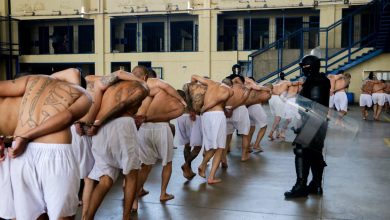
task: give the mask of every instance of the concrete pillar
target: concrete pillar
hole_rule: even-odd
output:
[[[244,50],[244,18],[240,17],[239,19],[238,17],[237,24],[237,50],[240,51]]]
[[[272,43],[276,41],[276,17],[274,16],[270,16],[269,21],[269,43]]]
[[[342,10],[343,8],[347,8],[349,6],[341,5],[321,5],[320,7],[319,5],[320,13],[320,27],[325,28],[333,24],[339,20],[342,19]],[[340,25],[328,32],[328,47],[331,48],[340,48],[341,46],[341,34],[342,26]],[[320,35],[320,47],[322,48],[326,48],[326,32],[321,32]]]
[[[304,32],[303,39],[304,46],[305,50],[307,48],[309,48],[309,32]],[[308,23],[310,21],[310,17],[308,16],[303,16],[303,21],[304,23]],[[305,28],[308,28],[308,25],[304,25]]]
[[[98,14],[94,16],[94,25],[95,31],[94,35],[95,41],[95,52],[96,56],[95,63],[95,74],[100,75],[105,75],[105,74],[110,72],[111,71],[106,72],[105,65],[105,55],[104,51],[105,39],[105,22],[104,15],[102,14]]]
[[[199,51],[203,53],[203,64],[204,64],[202,69],[200,69],[201,73],[210,77],[211,77],[211,51],[216,51],[216,44],[215,39],[217,39],[217,15],[209,10],[199,11]],[[211,0],[204,0],[204,8],[211,8]]]

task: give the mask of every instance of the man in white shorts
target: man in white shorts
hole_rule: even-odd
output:
[[[252,89],[245,103],[247,107],[249,115],[250,122],[249,141],[251,141],[256,128],[256,124],[260,128],[256,136],[255,144],[250,143],[249,152],[253,149],[261,152],[264,151],[260,145],[262,139],[265,134],[267,126],[267,116],[261,104],[267,102],[271,97],[271,89],[256,84],[253,78],[245,77],[245,84],[251,87]]]
[[[215,177],[215,175],[221,161],[222,154],[226,143],[226,117],[224,111],[226,101],[233,95],[233,91],[229,87],[217,82],[196,75],[192,75],[191,80],[192,83],[199,83],[208,87],[207,88],[203,101],[203,105],[200,111],[202,113],[201,117],[202,125],[203,140],[202,147],[204,148],[205,152],[202,162],[198,168],[198,173],[201,177],[206,178],[206,172],[207,164],[212,157],[214,157],[210,173],[207,182],[211,184],[221,183],[221,179]]]
[[[298,108],[295,106],[297,95],[302,87],[303,83],[303,81],[298,81],[294,82],[291,82],[291,84],[288,88],[286,92],[281,95],[281,98],[284,102],[284,110],[282,118],[286,119],[285,120],[284,124],[280,131],[280,139],[285,140],[287,130],[289,125],[293,119],[295,119],[299,120],[300,116],[298,112]]]
[[[242,150],[241,161],[245,161],[249,159],[250,155],[249,153],[250,141],[249,137],[250,123],[249,115],[248,110],[245,105],[246,101],[248,98],[251,90],[251,86],[245,86],[244,84],[245,80],[243,76],[233,74],[229,76],[223,81],[226,85],[226,80],[227,79],[231,80],[232,84],[231,87],[234,93],[228,100],[226,103],[226,108],[230,108],[227,110],[232,112],[231,118],[227,113],[227,126],[226,133],[227,131],[226,147],[223,154],[222,159],[222,167],[227,169],[227,152],[230,151],[230,146],[232,138],[232,135],[236,129],[238,134],[242,135]]]
[[[280,138],[280,134],[279,125],[282,118],[285,114],[284,111],[286,103],[280,98],[281,95],[287,92],[288,88],[293,84],[289,81],[285,80],[284,75],[285,74],[280,74],[280,76],[281,80],[276,83],[277,84],[272,85],[272,96],[270,100],[269,99],[269,104],[271,112],[274,116],[274,121],[270,132],[268,136],[269,140],[272,141],[274,140],[274,135],[273,135],[276,130],[276,134],[277,132],[276,138]]]
[[[132,74],[121,70],[120,70],[105,76],[98,76],[92,75],[86,76],[87,86],[87,91],[93,99],[92,105],[87,114],[82,118],[71,126],[72,136],[72,149],[79,164],[80,172],[80,177],[84,182],[82,196],[83,209],[82,216],[85,216],[89,205],[89,201],[93,188],[93,180],[87,178],[94,165],[94,160],[92,152],[92,136],[95,135],[93,124],[100,109],[103,95],[107,88],[120,80],[131,80],[142,81]]]
[[[0,96],[23,96],[19,114],[19,121],[14,133],[13,147],[8,149],[8,154],[10,158],[11,174],[11,180],[14,197],[16,219],[36,219],[47,214],[49,218],[56,219],[72,218],[76,213],[78,202],[77,195],[79,183],[79,173],[75,159],[71,149],[71,135],[69,127],[75,120],[81,118],[88,110],[91,104],[91,99],[84,89],[76,85],[61,81],[49,76],[36,75],[22,77],[16,80],[0,82],[1,87]]]
[[[136,66],[133,70],[131,75],[127,72],[125,76],[132,76],[129,80],[117,82],[113,85],[108,87],[103,96],[100,109],[92,126],[93,130],[90,134],[96,134],[92,139],[92,151],[95,162],[94,166],[88,177],[99,182],[93,190],[89,201],[89,205],[86,212],[85,219],[93,219],[99,207],[105,196],[117,178],[121,169],[124,176],[124,199],[123,218],[129,218],[132,204],[136,196],[136,192],[138,173],[140,166],[139,153],[139,142],[134,116],[142,102],[149,93],[149,89],[144,81],[147,79],[147,68],[140,66]],[[101,80],[118,80],[109,77]]]
[[[339,113],[336,123],[342,123],[342,118],[347,114],[348,106],[348,99],[346,93],[346,89],[349,87],[351,76],[349,73],[341,73],[334,76],[327,76],[330,81],[331,85],[330,94],[334,94],[334,106]]]
[[[163,202],[173,199],[173,195],[167,193],[167,189],[172,171],[173,147],[173,136],[169,125],[169,121],[182,115],[184,111],[186,104],[184,100],[172,86],[160,79],[152,78],[153,79],[148,79],[147,84],[150,89],[150,94],[143,102],[137,113],[137,117],[144,118],[143,122],[140,127],[138,133],[141,142],[140,153],[140,159],[142,163],[142,167],[139,174],[139,178],[137,186],[137,192],[140,193],[154,164],[156,163],[158,159],[161,159],[163,167],[162,174],[160,201]],[[138,209],[138,201],[135,200],[132,208],[134,211]]]
[[[186,97],[186,93],[182,90],[177,90],[184,100],[186,101],[187,105],[185,113],[176,119],[176,133],[175,137],[177,140],[179,145],[184,145],[183,153],[185,162],[181,167],[183,171],[183,176],[188,180],[190,180],[197,175],[192,171],[191,163],[197,156],[201,150],[202,141],[201,128],[201,120],[200,118],[191,107],[193,107],[189,101]],[[188,92],[188,84],[185,84],[183,88]]]
[[[368,108],[371,108],[373,104],[372,96],[373,82],[373,76],[371,73],[369,77],[367,80],[364,80],[361,89],[361,93],[359,101],[359,106],[361,107],[362,117],[363,120],[367,120],[368,116]]]
[[[15,215],[13,197],[12,189],[11,185],[10,166],[10,160],[7,154],[7,149],[4,149],[4,146],[8,147],[12,146],[13,137],[18,121],[18,115],[20,108],[22,96],[16,97],[0,97],[0,115],[3,115],[0,118],[0,177],[0,187],[2,190],[2,198],[0,201],[0,218],[7,219],[14,219]],[[71,83],[80,85],[81,83],[84,88],[85,86],[85,80],[81,76],[81,74],[79,70],[72,68],[57,72],[51,75],[53,77],[60,80]],[[27,74],[23,73],[17,75],[17,77],[26,76]]]
[[[384,81],[385,80],[378,80],[374,81],[374,84],[372,92],[372,97],[374,105],[374,120],[379,121],[380,116],[381,112],[386,100],[386,92],[385,94],[386,85]]]

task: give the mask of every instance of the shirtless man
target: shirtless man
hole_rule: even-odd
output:
[[[362,84],[361,91],[362,92],[360,96],[359,104],[361,108],[362,116],[363,120],[367,120],[368,116],[368,108],[370,108],[371,107],[373,103],[372,96],[372,90],[374,85],[373,81],[374,79],[372,74],[370,74],[368,78],[369,79],[364,80]]]
[[[273,142],[274,138],[273,134],[276,130],[278,139],[280,137],[279,128],[279,124],[281,120],[285,113],[284,112],[285,104],[280,97],[283,94],[287,93],[288,89],[292,84],[292,83],[286,80],[282,80],[272,86],[272,96],[270,100],[269,99],[269,104],[271,112],[274,116],[274,122],[272,126],[271,130],[268,136],[271,142],[272,140]]]
[[[89,200],[93,189],[93,180],[87,178],[94,165],[94,159],[92,153],[92,138],[96,129],[92,126],[100,109],[103,95],[107,88],[120,80],[131,80],[142,81],[132,74],[125,71],[120,70],[105,76],[100,76],[90,75],[86,77],[87,83],[87,91],[93,98],[93,102],[91,107],[86,115],[78,121],[71,127],[72,135],[72,147],[74,154],[80,165],[80,177],[84,182],[84,186],[82,195],[83,207],[82,216],[85,216],[87,212],[89,204]]]
[[[133,118],[145,97],[149,94],[149,90],[147,86],[143,81],[147,79],[147,70],[143,67],[138,66],[133,69],[131,77],[135,76],[139,79],[120,81],[108,87],[103,96],[100,109],[93,124],[91,133],[96,134],[92,138],[92,153],[95,160],[95,163],[88,177],[99,182],[93,190],[89,199],[89,205],[86,210],[85,219],[93,219],[98,209],[106,194],[118,177],[121,169],[124,176],[124,198],[123,219],[128,219],[130,216],[131,206],[135,198],[138,174],[140,166],[139,153],[140,144],[138,139],[135,121]],[[111,75],[110,77],[101,79],[113,80],[117,80],[115,75]],[[127,77],[130,74],[126,73]]]
[[[348,99],[346,93],[346,89],[349,87],[351,75],[348,73],[339,73],[341,74],[333,75],[329,75],[328,78],[329,79],[331,84],[330,95],[331,95],[329,103],[329,107],[331,108],[335,107],[336,109],[339,113],[338,119],[336,120],[340,121],[347,113],[348,105]]]
[[[251,143],[249,151],[251,151],[251,148],[260,152],[264,151],[260,145],[262,139],[265,134],[267,126],[267,116],[261,104],[267,102],[271,97],[271,89],[267,87],[260,86],[256,84],[253,78],[245,77],[245,84],[253,86],[253,88],[250,92],[249,96],[245,103],[248,109],[250,119],[250,123],[249,140],[251,141],[257,124],[260,128],[256,137],[255,143]]]
[[[18,121],[18,116],[23,93],[21,96],[15,97],[0,97],[0,115],[3,115],[0,118],[0,136],[4,136],[0,140],[0,187],[4,193],[2,194],[2,198],[0,201],[0,218],[9,219],[15,218],[15,214],[14,210],[13,201],[10,172],[10,168],[9,166],[10,162],[9,157],[6,157],[7,152],[3,147],[11,147],[13,139],[13,135],[15,131]],[[72,68],[57,72],[51,75],[53,77],[60,80],[75,84],[80,85],[82,79],[79,70]],[[82,86],[85,87],[85,80],[83,80]],[[26,76],[26,74],[19,74],[19,76]]]
[[[74,121],[82,117],[88,110],[91,104],[91,99],[81,87],[61,81],[49,76],[37,75],[22,77],[16,80],[0,82],[1,87],[0,96],[4,97],[23,96],[20,106],[18,121],[15,129],[13,147],[7,150],[10,158],[12,187],[15,200],[15,211],[17,219],[35,219],[46,216],[43,210],[47,210],[48,218],[59,219],[72,219],[76,213],[78,202],[77,195],[79,174],[75,159],[71,151],[71,135],[69,127]]]
[[[234,94],[230,97],[226,103],[226,107],[227,127],[226,147],[223,152],[222,159],[222,168],[228,168],[226,155],[229,150],[230,153],[230,145],[233,133],[236,128],[238,134],[242,135],[242,152],[241,161],[245,161],[249,159],[250,156],[249,151],[250,140],[249,138],[250,122],[248,110],[245,105],[246,101],[248,98],[251,90],[251,86],[244,86],[245,78],[239,75],[232,74],[226,78],[231,81],[231,87]],[[230,87],[230,83],[226,83],[226,79],[223,82]]]
[[[384,80],[380,80],[379,82],[378,80],[374,82],[374,83],[372,91],[372,96],[374,105],[373,110],[374,108],[374,120],[379,121],[380,115],[382,111],[382,109],[385,103],[386,98],[386,94],[385,91],[386,85]]]
[[[141,143],[140,152],[140,156],[142,167],[139,173],[139,177],[137,189],[141,195],[144,183],[145,183],[153,165],[157,162],[158,159],[162,159],[162,163],[163,167],[162,174],[160,201],[164,202],[174,198],[174,196],[167,193],[167,188],[172,171],[173,147],[173,136],[169,125],[169,121],[178,117],[183,114],[186,104],[184,100],[173,87],[164,81],[156,78],[148,79],[147,84],[150,89],[150,94],[143,102],[137,113],[137,117],[142,119],[142,124],[139,129],[138,133]],[[138,208],[138,203],[136,199],[133,205],[133,209],[135,212]]]
[[[221,161],[222,154],[226,143],[226,118],[224,111],[226,101],[233,95],[233,91],[229,87],[217,82],[196,75],[192,75],[191,80],[192,83],[198,83],[208,86],[204,98],[203,106],[200,111],[202,115],[201,117],[202,123],[203,142],[202,146],[206,152],[202,162],[198,168],[198,173],[201,177],[206,178],[206,169],[208,161],[213,157],[212,167],[208,179],[208,184],[213,184],[221,182],[221,179],[216,178],[216,172]]]
[[[194,87],[194,84],[187,83],[183,85],[183,90],[178,90],[179,94],[186,100],[187,106],[184,114],[176,119],[177,132],[175,137],[180,145],[184,145],[183,156],[184,154],[184,163],[181,167],[183,171],[183,176],[188,180],[190,180],[197,175],[192,171],[191,163],[198,155],[201,150],[202,141],[201,122],[200,116],[195,111],[192,106],[192,99],[189,93],[190,87]],[[204,87],[203,98],[206,90]]]
[[[286,93],[282,94],[281,99],[285,102],[284,109],[284,114],[283,118],[285,118],[286,119],[282,128],[280,132],[280,138],[284,140],[286,135],[285,134],[288,127],[288,126],[292,120],[292,119],[296,118],[299,119],[300,117],[297,107],[295,106],[296,100],[297,95],[302,87],[303,83],[303,81],[298,81],[296,82],[291,82],[291,84],[288,88]]]

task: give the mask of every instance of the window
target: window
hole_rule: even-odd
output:
[[[39,48],[39,54],[49,54],[49,27],[39,27],[39,40],[38,44]]]
[[[251,50],[260,49],[267,45],[269,42],[269,19],[253,19],[249,18],[244,20],[244,50]]]
[[[222,28],[222,37],[220,34],[219,39],[219,47],[220,51],[221,49],[225,51],[237,50],[237,19],[224,19],[223,22],[223,27],[219,27]]]
[[[125,25],[124,34],[124,38],[123,42],[124,46],[124,52],[136,52],[137,50],[137,24],[135,23],[126,23]]]
[[[177,22],[171,22],[170,26],[171,45],[170,51],[194,51],[194,26],[193,21],[181,21]]]
[[[111,72],[114,72],[118,70],[123,70],[129,72],[131,72],[131,63],[129,62],[112,62],[111,65]]]
[[[23,55],[32,53],[33,46],[38,46],[40,42],[36,41],[34,43],[34,39],[32,37],[32,31],[31,24],[26,21],[20,21],[19,26],[19,32],[18,30],[19,36],[19,43],[20,53]]]
[[[94,26],[92,25],[80,25],[78,28],[78,52],[81,53],[90,53],[94,52]]]
[[[286,37],[290,34],[291,34],[301,28],[303,23],[302,17],[298,17],[294,18],[290,17],[286,17],[285,19],[281,18],[277,18],[276,22],[277,26],[277,40]],[[284,41],[284,48],[293,49],[299,49],[301,45],[301,34],[296,34],[296,35],[289,37],[288,40]]]
[[[52,46],[54,50],[54,53],[57,54],[72,53],[73,51],[73,27],[71,26],[54,26],[54,31],[51,37],[52,37]]]
[[[138,62],[138,65],[148,67],[146,68],[151,68],[152,64],[150,61],[142,61]]]
[[[142,26],[142,51],[145,52],[159,52],[164,51],[164,23],[162,22],[151,22],[149,23],[143,23]]]
[[[309,47],[310,49],[319,46],[319,16],[310,16],[309,19],[310,22],[309,23],[310,32],[309,33]]]

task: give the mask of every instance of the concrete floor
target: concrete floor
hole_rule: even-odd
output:
[[[249,162],[240,162],[240,148],[234,147],[229,157],[229,168],[225,170],[219,170],[217,175],[222,178],[223,183],[211,186],[206,183],[205,179],[197,176],[191,181],[185,181],[180,168],[183,162],[182,146],[175,150],[173,162],[173,171],[170,183],[167,191],[175,195],[175,199],[163,204],[159,202],[161,165],[155,166],[146,184],[145,188],[151,193],[141,199],[138,214],[134,215],[134,219],[230,219],[300,219],[390,219],[390,114],[382,114],[382,122],[364,121],[360,120],[360,110],[356,107],[352,107],[349,115],[357,121],[361,129],[354,142],[346,146],[327,146],[325,150],[327,166],[324,175],[324,193],[323,197],[316,196],[288,201],[284,199],[283,193],[291,188],[295,181],[294,157],[291,144],[293,137],[291,132],[285,142],[278,141],[270,142],[265,137],[262,143],[265,153],[253,153]],[[121,219],[123,195],[121,189],[121,181],[117,181],[114,188],[109,192],[98,213],[96,219]],[[234,137],[232,146],[239,146],[240,138]],[[193,163],[194,171],[200,163],[201,155]],[[269,125],[273,122],[270,116]],[[269,113],[267,105],[265,109]]]

